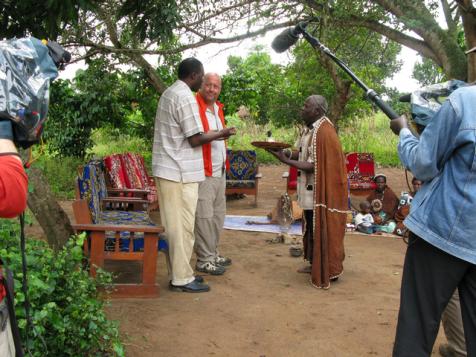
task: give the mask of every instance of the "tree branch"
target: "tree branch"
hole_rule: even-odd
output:
[[[414,50],[421,54],[423,56],[433,60],[438,64],[439,61],[432,49],[423,41],[411,36],[407,35],[400,31],[383,24],[379,23],[378,21],[355,17],[357,16],[352,16],[352,20],[346,24],[357,26],[362,26],[379,33],[384,36],[390,39]]]

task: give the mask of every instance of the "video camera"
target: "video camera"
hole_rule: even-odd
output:
[[[7,119],[13,122],[13,140],[18,147],[27,148],[38,142],[43,131],[43,125],[47,116],[49,101],[49,92],[50,82],[58,77],[58,70],[63,68],[71,59],[70,53],[57,43],[53,41],[41,41],[33,37],[0,41],[0,119]]]

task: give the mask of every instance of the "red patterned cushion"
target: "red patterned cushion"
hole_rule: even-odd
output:
[[[119,154],[115,154],[104,157],[104,161],[112,188],[124,189],[128,187],[128,182],[126,178],[122,167],[122,163]]]
[[[350,189],[375,189],[376,185],[373,180],[375,173],[375,167],[373,155],[372,153],[357,153],[354,152],[346,154],[346,163],[348,174]]]

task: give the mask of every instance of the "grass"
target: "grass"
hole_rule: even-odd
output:
[[[397,151],[398,137],[392,133],[389,127],[389,121],[384,114],[380,112],[373,116],[355,119],[351,121],[341,128],[339,135],[343,148],[345,152],[369,152],[373,153],[377,165],[387,167],[397,167],[401,165],[398,156]]]

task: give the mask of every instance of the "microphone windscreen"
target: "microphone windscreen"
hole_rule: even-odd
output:
[[[272,41],[271,46],[277,53],[281,53],[285,51],[295,44],[297,41],[299,37],[298,36],[292,28],[290,28],[283,31],[275,37],[276,38]]]

